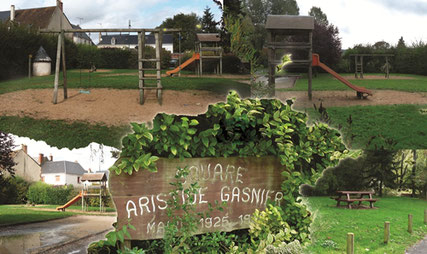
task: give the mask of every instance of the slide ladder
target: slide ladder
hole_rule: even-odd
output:
[[[82,197],[85,193],[82,191],[77,195],[64,205],[62,206],[56,207],[56,211],[57,210],[65,211],[65,207],[66,208],[70,206],[76,202],[80,199],[82,198]]]
[[[200,54],[198,53],[193,53],[193,56],[189,59],[187,60],[183,63],[173,70],[169,71],[166,72],[167,75],[172,76],[174,74],[175,74],[193,62],[200,59]]]
[[[318,54],[312,54],[312,66],[318,66],[320,67],[329,73],[337,79],[349,87],[357,92],[357,97],[360,98],[365,98],[369,95],[372,95],[372,91],[369,90],[364,87],[360,87],[353,84],[330,68],[321,62],[320,63],[320,58]]]

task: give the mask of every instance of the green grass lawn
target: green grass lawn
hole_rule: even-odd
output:
[[[0,205],[0,226],[10,225],[14,224],[23,223],[36,222],[68,217],[74,215],[74,213],[68,212],[49,211],[45,211],[30,209],[24,205]]]
[[[71,216],[81,214],[88,215],[91,213],[85,213],[81,211],[69,211],[72,210],[81,210],[81,206],[71,206],[67,208],[65,212],[55,211],[46,211],[41,209],[56,209],[57,205],[41,205],[33,207],[28,207],[25,205],[0,205],[0,227],[9,225],[25,223],[46,221],[49,220],[63,218]],[[89,207],[89,211],[94,212],[99,211],[99,207]],[[115,212],[115,208],[106,208],[106,212]],[[96,215],[110,215],[112,214],[101,214],[97,213]]]
[[[121,138],[130,131],[130,126],[126,125],[122,126],[117,126],[95,125],[83,122],[68,122],[61,120],[57,120],[35,119],[27,117],[9,116],[0,116],[0,130],[5,132],[24,137],[28,137],[35,140],[42,140],[51,146],[62,148],[66,147],[70,149],[84,147],[88,146],[91,142],[95,142],[106,145],[121,148]]]
[[[113,70],[106,72],[98,72],[90,74],[86,72],[80,75],[80,70],[72,70],[67,72],[68,88],[102,88],[125,89],[138,89],[138,78],[136,70]],[[189,77],[162,77],[162,87],[167,90],[205,90],[220,94],[226,94],[230,89],[238,91],[242,97],[246,97],[250,96],[250,89],[249,85],[232,80],[223,78]],[[0,94],[21,90],[30,89],[53,88],[54,75],[42,77],[23,78],[0,82]],[[134,75],[125,75],[127,74],[136,74]],[[62,80],[62,72],[60,76]]]
[[[427,225],[423,223],[424,217],[424,209],[427,209],[427,201],[401,197],[384,197],[377,201],[375,205],[378,209],[367,209],[363,210],[339,208],[335,208],[336,202],[328,197],[312,197],[304,199],[308,204],[309,208],[314,215],[314,220],[311,228],[312,234],[312,244],[307,247],[308,253],[345,253],[346,249],[346,238],[347,233],[354,233],[355,253],[370,253],[387,254],[396,253],[403,254],[404,250],[424,237],[427,233]],[[384,239],[384,221],[389,221],[391,234],[390,241],[387,245],[383,243]],[[408,221],[408,214],[413,214],[413,234],[407,233]]]
[[[413,92],[427,92],[427,76],[416,75],[402,74],[390,74],[396,76],[408,76],[414,78],[407,80],[390,79],[370,80],[365,79],[353,80],[349,80],[352,84],[365,87],[369,89],[388,90],[393,90]],[[351,89],[337,80],[331,75],[326,73],[322,73],[312,79],[312,89],[315,91],[338,90],[349,90]],[[278,89],[285,91],[307,91],[308,87],[308,84],[306,75],[303,75],[303,77],[297,81],[294,87],[289,89]],[[368,75],[376,75],[383,76],[383,74],[365,74]],[[345,75],[352,75],[350,74],[342,74]]]
[[[350,146],[356,149],[365,148],[367,143],[372,136],[381,135],[385,138],[392,138],[397,144],[393,147],[396,149],[427,149],[427,114],[421,113],[420,109],[427,109],[427,104],[425,105],[397,105],[365,106],[339,107],[332,107],[325,109],[330,117],[331,121],[330,126],[337,128],[341,125],[344,136],[344,140],[348,140],[350,133],[356,135]],[[307,112],[311,120],[316,118],[319,114],[310,108]],[[352,118],[351,131],[348,127],[347,120],[350,114]]]
[[[59,206],[57,205],[39,205],[32,208],[50,209],[57,209],[55,208]],[[69,210],[81,210],[81,205],[72,205],[67,208],[66,207],[66,211]],[[99,207],[88,207],[88,211],[91,212],[99,212]],[[105,208],[106,212],[116,212],[115,208],[107,207]]]

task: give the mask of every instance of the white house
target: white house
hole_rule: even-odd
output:
[[[128,48],[133,49],[137,48],[138,44],[138,35],[122,34],[115,34],[113,35],[102,35],[99,42],[97,46],[99,48],[123,48],[121,49]],[[169,52],[173,53],[173,36],[170,34],[164,34],[162,42],[162,48],[169,51]],[[146,46],[150,46],[155,48],[155,38],[153,34],[148,34],[150,35],[145,35],[145,42]]]
[[[48,184],[55,185],[69,185],[71,184],[75,187],[83,187],[82,178],[83,174],[87,173],[80,164],[76,162],[64,161],[47,161],[42,164],[42,170],[41,175],[42,181]]]

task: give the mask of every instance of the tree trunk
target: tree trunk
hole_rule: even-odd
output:
[[[415,149],[413,151],[413,156],[414,162],[412,170],[411,181],[412,188],[412,192],[411,196],[414,197],[415,197],[416,188],[415,183],[416,171],[416,167],[417,153]]]
[[[383,182],[384,181],[380,180],[379,191],[379,196],[382,197]]]

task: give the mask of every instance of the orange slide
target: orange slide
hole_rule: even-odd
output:
[[[372,95],[372,92],[364,87],[360,87],[352,84],[349,81],[321,62],[320,63],[320,58],[318,54],[312,54],[312,66],[318,66],[320,67],[329,73],[337,79],[349,87],[357,92],[357,97],[360,98],[365,97],[368,95]]]
[[[70,206],[76,202],[81,198],[82,198],[83,193],[82,192],[82,191],[77,195],[64,205],[62,206],[57,207],[56,210],[57,210],[65,211],[65,207],[66,208]]]
[[[179,72],[180,68],[182,70],[184,68],[194,61],[200,59],[200,57],[199,53],[193,53],[193,56],[189,59],[173,70],[169,71],[166,72],[166,74],[170,76],[178,72]]]

